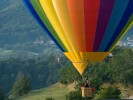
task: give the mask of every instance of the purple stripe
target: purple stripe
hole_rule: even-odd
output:
[[[107,26],[109,22],[109,20],[111,16],[114,5],[115,0],[100,0],[100,5],[98,19],[96,32],[94,44],[93,51],[98,51],[99,48],[105,33]]]

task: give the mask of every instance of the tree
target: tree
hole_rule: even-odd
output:
[[[13,87],[12,90],[12,94],[15,96],[21,96],[28,93],[31,89],[31,81],[29,77],[25,75],[24,75],[19,78],[21,79],[19,79],[15,82]]]
[[[68,92],[70,93],[66,95],[66,100],[82,100],[82,97],[81,90],[77,90],[77,91]]]
[[[77,71],[74,67],[70,65],[70,66],[62,68],[60,71],[60,81],[62,84],[66,84],[71,83],[75,81],[78,81],[78,77],[79,79],[81,77]]]
[[[91,86],[95,88],[96,90],[100,90],[99,89],[103,82],[101,78],[97,76],[94,77],[90,80]]]
[[[97,93],[94,99],[120,99],[119,94],[120,96],[121,92],[117,87],[110,86],[107,88],[103,89]]]
[[[2,88],[0,88],[0,100],[4,100],[5,96],[4,92]]]

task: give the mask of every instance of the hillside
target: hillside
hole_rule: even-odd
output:
[[[56,47],[52,41],[53,40],[50,40],[48,36],[41,28],[38,24],[30,14],[22,2],[22,0],[10,0],[6,1],[2,0],[0,4],[0,41],[0,49],[2,49],[6,51],[9,50],[13,50],[13,54],[12,52],[6,54],[7,57],[13,57],[18,55],[18,52],[20,55],[22,51],[25,52],[31,52],[30,54],[33,54],[34,57],[34,53],[40,53],[46,54],[48,50],[52,48],[56,48]],[[0,55],[0,57],[3,57],[3,55]],[[22,55],[17,56],[20,57],[24,55]],[[55,51],[57,50],[55,49],[54,49]],[[0,53],[2,53],[1,51]],[[14,56],[11,56],[12,55]]]
[[[0,26],[0,36],[1,34],[0,39],[1,37],[0,42],[1,44],[4,43],[3,46],[6,44],[10,44],[25,43],[30,41],[34,41],[39,38],[43,37],[44,33],[36,22],[31,16],[27,10],[24,6],[24,5],[21,0],[7,0],[9,1],[4,2],[6,1],[1,1],[0,6],[0,19],[3,19],[1,20],[0,21],[1,25]],[[45,33],[44,39],[47,40],[48,40],[47,36]]]
[[[44,100],[49,97],[51,97],[55,99],[56,100],[65,100],[65,95],[69,93],[67,92],[74,90],[74,83],[66,86],[59,83],[57,83],[49,87],[43,89],[31,91],[29,94],[19,98],[15,99],[16,100]]]

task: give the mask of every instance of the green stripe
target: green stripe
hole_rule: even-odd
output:
[[[40,4],[39,0],[30,0],[34,8],[40,17],[43,22],[46,26],[47,28],[56,40],[64,50],[65,51],[67,52],[68,51],[65,46],[62,42],[60,38],[55,31],[47,17]]]
[[[132,15],[129,19],[127,23],[121,32],[118,37],[112,45],[109,50],[110,51],[116,44],[119,40],[124,33],[125,35],[125,32],[129,26],[133,21],[133,13]]]

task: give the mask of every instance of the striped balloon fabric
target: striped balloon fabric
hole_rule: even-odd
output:
[[[133,0],[23,0],[26,6],[37,21],[42,27],[44,30],[64,53],[73,64],[81,75],[84,71],[89,62],[98,62],[103,60],[113,48],[116,44],[128,30],[133,24]]]

